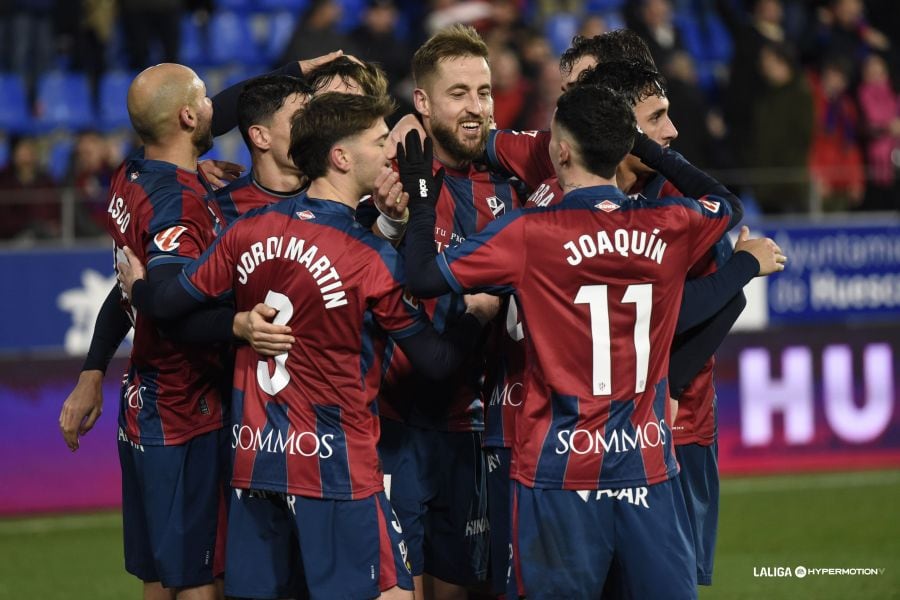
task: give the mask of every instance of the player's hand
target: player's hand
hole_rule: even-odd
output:
[[[417,130],[413,129],[407,133],[405,145],[397,144],[397,163],[401,181],[404,191],[408,193],[412,205],[419,203],[436,204],[444,176],[444,168],[440,169],[437,173],[433,173],[433,151],[431,138],[425,137],[424,146]]]
[[[671,420],[670,429],[674,430],[677,418],[677,414],[679,406],[679,400],[669,397],[669,403],[671,416]]]
[[[213,187],[217,189],[227,186],[231,182],[238,178],[246,168],[239,164],[221,160],[216,160],[208,159],[198,162],[198,168]]]
[[[634,144],[630,153],[638,158],[646,165],[655,168],[663,154],[663,150],[662,146],[638,129],[635,138]]]
[[[92,428],[102,413],[103,398],[102,393],[102,386],[103,372],[98,370],[81,371],[78,382],[63,404],[59,418],[59,427],[66,444],[72,452],[78,451],[80,445],[79,437],[88,433]]]
[[[501,305],[501,301],[500,297],[484,293],[470,294],[464,296],[464,300],[467,308],[466,312],[474,315],[479,321],[483,325],[492,320],[498,314]]]
[[[117,263],[117,280],[119,281],[123,294],[130,299],[134,282],[140,279],[145,279],[146,273],[144,266],[130,248],[126,246],[122,249],[127,262],[121,262]]]
[[[760,265],[758,276],[765,276],[784,270],[787,259],[778,245],[771,238],[749,238],[749,228],[743,225],[734,248],[735,252],[743,251],[748,252],[756,258]]]
[[[276,325],[270,322],[277,316],[278,310],[259,302],[251,311],[236,313],[233,323],[233,335],[237,338],[246,340],[258,354],[265,356],[276,356],[289,351],[294,341],[291,328],[285,325]]]
[[[401,183],[399,174],[386,165],[375,179],[375,188],[372,195],[373,200],[380,213],[395,221],[402,221],[408,218],[407,206],[409,201],[409,194],[405,192]]]
[[[408,114],[401,118],[394,126],[389,135],[385,148],[386,159],[391,160],[396,157],[396,148],[398,144],[404,144],[408,133],[413,130],[418,131],[421,138],[424,139],[427,135],[419,119],[413,114]]]
[[[298,64],[304,77],[306,77],[316,70],[340,57],[344,56],[343,50],[339,50],[333,51],[325,55],[310,59],[298,61]],[[363,63],[357,57],[350,55],[346,55],[346,57],[352,61],[362,65]]]

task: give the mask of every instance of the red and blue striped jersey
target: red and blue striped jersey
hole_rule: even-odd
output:
[[[484,352],[474,353],[453,378],[438,385],[414,372],[408,359],[399,348],[389,343],[386,359],[387,369],[379,397],[379,410],[383,417],[402,420],[420,428],[449,431],[482,431],[484,427],[484,409],[481,386],[485,365]],[[450,169],[435,159],[433,166],[434,172],[445,168],[444,182],[436,205],[435,242],[439,252],[461,243],[506,213],[521,207],[521,198],[506,180],[474,165],[464,170]],[[450,293],[435,299],[421,300],[437,331],[442,332],[466,312],[462,294]],[[429,402],[420,402],[427,397]]]
[[[603,186],[574,190],[555,207],[525,210],[490,226],[464,244],[438,255],[438,263],[452,288],[514,293],[526,326],[525,398],[517,419],[510,476],[528,486],[579,490],[649,485],[671,478],[677,471],[669,425],[667,373],[670,347],[677,319],[685,278],[689,270],[725,232],[730,223],[731,206],[713,195],[696,200],[677,197],[629,200],[615,187]]]
[[[219,348],[205,348],[177,343],[161,336],[152,321],[126,307],[134,322],[134,340],[119,413],[119,429],[134,443],[144,445],[179,445],[195,436],[223,427],[221,387],[224,371]],[[137,153],[125,160],[115,173],[110,185],[107,228],[115,243],[115,263],[123,259],[122,248],[128,245],[149,270],[163,264],[186,263],[200,255],[214,240],[220,219],[208,199],[211,191],[199,173],[181,169],[170,163],[139,158]]]
[[[256,208],[263,207],[276,202],[296,196],[296,193],[280,194],[263,188],[253,177],[251,171],[215,192],[215,201],[219,208],[223,217],[225,225],[229,225],[242,215]]]
[[[237,311],[249,310],[261,301],[279,310],[274,322],[291,326],[295,340],[289,352],[264,361],[248,346],[239,347],[235,359],[232,440],[235,453],[232,486],[335,499],[361,499],[383,489],[383,478],[375,446],[381,430],[372,405],[375,395],[368,387],[377,349],[366,322],[374,318],[381,330],[396,338],[414,334],[426,326],[423,310],[403,296],[404,276],[402,261],[392,246],[355,222],[352,208],[333,201],[314,199],[305,194],[248,213],[229,227],[200,259],[185,269],[180,281],[196,298],[233,298]]]

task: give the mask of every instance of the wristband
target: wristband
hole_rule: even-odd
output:
[[[404,218],[400,220],[394,219],[381,212],[376,222],[377,226],[386,239],[394,241],[400,239],[404,234],[409,217],[409,211],[406,210]]]

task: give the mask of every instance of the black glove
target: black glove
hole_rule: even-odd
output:
[[[397,143],[397,161],[400,179],[404,190],[410,197],[410,208],[413,209],[418,204],[426,203],[431,206],[436,205],[444,175],[443,167],[434,175],[433,170],[433,150],[431,138],[427,137],[424,142],[424,148],[417,131],[413,129],[406,135],[405,144]]]
[[[656,169],[663,157],[664,149],[657,143],[642,132],[638,131],[635,137],[635,141],[631,153],[642,161],[647,166]]]

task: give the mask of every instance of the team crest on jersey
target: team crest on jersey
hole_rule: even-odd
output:
[[[419,310],[419,300],[408,292],[409,291],[404,291],[402,298],[403,302],[415,310]]]
[[[177,240],[187,229],[185,226],[177,225],[158,233],[154,237],[154,242],[158,249],[164,252],[171,252],[178,248],[180,244]]]
[[[708,199],[700,199],[699,203],[709,210],[710,212],[717,213],[720,207],[720,202],[716,201],[706,200]]]
[[[505,212],[505,206],[499,198],[495,196],[486,197],[486,201],[491,211],[495,218],[499,216]]]
[[[297,217],[302,220],[310,220],[315,218],[315,215],[309,210],[304,210],[296,213]]]
[[[134,171],[130,173],[129,177],[131,181],[135,181],[139,176],[139,173],[136,171]]]
[[[619,209],[620,207],[615,203],[609,200],[605,200],[595,205],[595,209],[596,208],[603,211],[608,213]]]

